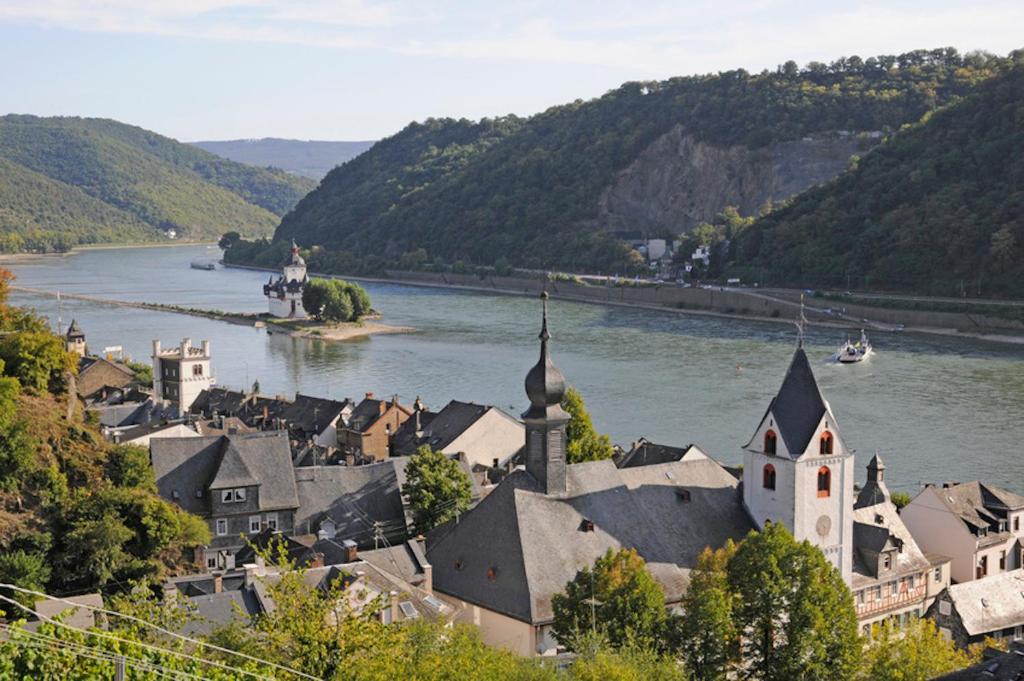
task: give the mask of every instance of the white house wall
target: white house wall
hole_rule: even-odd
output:
[[[926,489],[901,511],[900,516],[916,542],[923,552],[948,556],[951,560],[951,577],[954,582],[962,582],[974,579],[976,539],[937,495],[942,490],[931,487]]]

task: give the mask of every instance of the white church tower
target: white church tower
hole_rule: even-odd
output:
[[[780,522],[799,540],[806,540],[820,548],[849,585],[852,573],[854,454],[845,446],[830,406],[820,392],[803,347],[801,332],[801,340],[778,393],[769,406],[749,443],[744,448],[743,490],[745,508],[759,528],[767,521]]]
[[[264,294],[268,300],[268,310],[271,316],[278,318],[305,318],[307,315],[302,303],[302,294],[304,287],[308,280],[305,260],[299,254],[299,248],[293,239],[290,251],[290,258],[284,265],[282,275],[275,280],[271,279],[263,288]]]

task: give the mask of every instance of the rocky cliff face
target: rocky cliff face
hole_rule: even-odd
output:
[[[836,176],[847,167],[850,156],[864,150],[856,138],[819,138],[785,142],[758,149],[736,146],[724,148],[706,144],[687,134],[683,126],[677,125],[642,152],[601,195],[596,227],[609,230],[641,230],[674,234],[690,229],[702,221],[709,221],[726,206],[736,206],[743,215],[754,214],[766,200],[780,201]]]

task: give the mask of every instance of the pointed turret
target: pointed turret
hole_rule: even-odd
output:
[[[86,336],[78,324],[76,319],[73,319],[67,331],[66,336],[68,340],[84,339]]]
[[[305,267],[306,263],[299,253],[299,248],[293,237],[290,250],[291,255],[290,264],[294,266],[298,266]]]
[[[546,291],[541,294],[543,311],[541,331],[539,337],[541,344],[539,361],[526,375],[525,389],[531,405],[522,415],[526,428],[526,469],[540,484],[547,494],[565,493],[566,489],[566,436],[565,427],[571,417],[560,405],[566,391],[565,378],[555,366],[550,356],[547,305],[548,295]]]
[[[855,509],[890,502],[890,494],[884,481],[885,466],[880,456],[876,453],[867,466],[867,480],[856,501]]]

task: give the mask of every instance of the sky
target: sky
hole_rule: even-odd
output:
[[[544,2],[307,0],[0,0],[0,113],[109,117],[186,141],[267,137],[344,140],[378,139],[393,134],[412,121],[445,116],[475,118],[511,114],[528,115],[565,102],[596,97],[626,81],[647,80],[741,68],[757,72],[792,59],[801,64],[853,55],[896,54],[913,49],[953,46],[963,51],[983,49],[1000,55],[1024,46],[1024,3],[1020,1],[810,2],[700,0],[654,1],[548,0]]]

